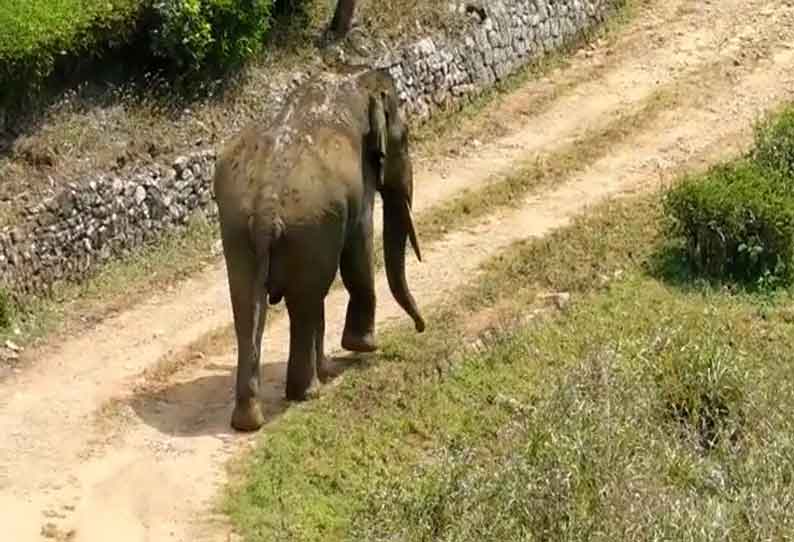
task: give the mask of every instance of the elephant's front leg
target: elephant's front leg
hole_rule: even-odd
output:
[[[298,298],[288,295],[285,300],[287,306],[290,323],[290,347],[287,371],[286,396],[288,400],[299,401],[310,399],[319,391],[320,382],[318,376],[318,371],[324,361],[323,345],[324,339],[324,301],[323,296],[312,296],[308,299],[302,295]]]
[[[375,328],[375,313],[376,301],[374,280],[373,246],[371,228],[367,228],[350,237],[347,242],[341,256],[340,269],[343,282],[350,296],[347,310],[344,330],[341,344],[344,349],[355,352],[372,352],[378,349],[374,336]]]

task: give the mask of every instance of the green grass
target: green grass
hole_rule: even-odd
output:
[[[794,104],[786,104],[781,108],[771,111],[758,122],[755,127],[755,136],[754,147],[751,153],[751,159],[761,167],[776,172],[790,180],[794,180]]]
[[[706,283],[683,288],[658,269],[656,256],[665,250],[661,205],[655,196],[610,203],[543,240],[522,242],[486,267],[484,276],[457,298],[436,309],[426,333],[419,336],[406,327],[390,332],[375,363],[352,366],[342,383],[317,401],[290,410],[270,425],[231,486],[225,507],[247,540],[623,540],[627,539],[730,540],[785,539],[791,528],[788,510],[794,499],[794,427],[789,413],[794,405],[793,366],[787,362],[794,338],[789,290],[770,298],[743,291],[733,293]],[[575,302],[560,314],[529,319],[539,291],[571,292]],[[463,331],[482,310],[495,305],[508,306],[478,339],[462,340]]]

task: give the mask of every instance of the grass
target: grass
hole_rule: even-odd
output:
[[[217,258],[213,251],[217,238],[217,225],[196,215],[184,229],[171,232],[155,245],[144,246],[123,258],[109,263],[84,283],[63,283],[54,285],[53,290],[49,297],[32,297],[17,303],[5,302],[0,291],[0,343],[10,338],[21,344],[30,343],[53,334],[64,334],[78,330],[157,292],[165,291],[172,285],[205,267]]]
[[[779,292],[771,298],[701,283],[684,288],[657,264],[656,254],[666,249],[658,193],[648,197],[608,203],[544,240],[521,242],[490,264],[481,279],[435,311],[426,334],[418,335],[406,327],[391,332],[376,363],[351,367],[344,381],[317,401],[292,409],[271,424],[254,453],[239,467],[224,506],[247,540],[622,540],[626,539],[731,540],[785,539],[789,532],[794,459],[794,427],[788,414],[794,404],[793,367],[786,362],[792,347],[791,291]],[[568,291],[575,301],[562,312],[533,318],[542,291]],[[485,326],[486,333],[464,335],[477,315],[498,304],[501,317]]]

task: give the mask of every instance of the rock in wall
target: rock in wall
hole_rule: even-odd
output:
[[[192,214],[200,212],[211,218],[217,214],[211,191],[216,150],[208,149],[177,158],[173,163],[139,168],[123,176],[98,174],[68,185],[58,195],[25,210],[22,222],[0,232],[0,287],[18,299],[43,293],[57,280],[79,281],[87,277],[106,261],[157,239],[167,231],[184,226]],[[469,13],[469,24],[456,35],[424,38],[374,60],[372,65],[388,68],[396,80],[403,108],[412,124],[421,123],[440,107],[459,102],[462,97],[480,92],[544,54],[558,49],[584,31],[602,22],[622,0],[480,0],[479,4],[452,2],[449,9]],[[273,103],[281,102],[288,88],[274,89]],[[303,75],[297,74],[293,83],[298,85]]]

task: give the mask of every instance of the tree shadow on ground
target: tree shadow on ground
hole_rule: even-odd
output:
[[[234,386],[237,368],[226,365],[210,364],[199,370],[200,375],[189,380],[175,382],[153,391],[145,390],[125,401],[143,422],[165,434],[183,437],[216,436],[233,435],[237,433],[230,425],[231,414],[234,403]],[[266,425],[289,409],[292,403],[283,398],[287,366],[286,362],[264,364],[262,368],[262,386],[260,396]],[[334,385],[334,381],[349,370],[365,368],[372,361],[373,355],[360,354],[350,354],[342,356],[329,357],[328,364],[329,377],[323,386],[326,392]]]

